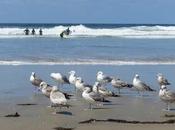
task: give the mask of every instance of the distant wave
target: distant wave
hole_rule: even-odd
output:
[[[118,66],[127,65],[175,65],[175,61],[114,61],[92,60],[87,60],[85,61],[59,61],[55,62],[45,61],[32,62],[34,61],[0,61],[0,65],[114,65]]]
[[[90,37],[109,36],[113,37],[130,38],[175,38],[175,26],[163,26],[159,25],[149,26],[139,26],[119,27],[108,28],[104,27],[99,27],[95,28],[89,27],[82,25],[73,25],[68,27],[70,27],[70,29],[72,32],[70,38],[77,37]],[[29,38],[34,36],[25,36],[24,33],[24,27],[1,27],[0,30],[0,38]],[[61,24],[60,26],[50,27],[42,27],[43,31],[43,37],[59,37],[59,34],[69,26],[62,26]],[[39,30],[39,26],[37,29],[36,27],[36,32],[38,35]]]

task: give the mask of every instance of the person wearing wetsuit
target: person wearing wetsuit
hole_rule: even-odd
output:
[[[43,35],[43,32],[41,28],[39,31],[39,35]]]
[[[35,35],[35,29],[32,29],[32,35]]]
[[[29,29],[27,27],[24,31],[25,35],[29,35]]]

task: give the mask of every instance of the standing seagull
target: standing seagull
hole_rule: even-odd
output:
[[[101,94],[103,97],[117,97],[119,96],[113,93],[114,92],[107,90],[104,86],[103,88],[99,82],[95,82],[95,84],[93,86],[93,92]]]
[[[169,104],[170,103],[175,103],[175,92],[173,92],[167,89],[168,88],[164,85],[161,85],[160,89],[159,94],[160,99],[166,103],[167,105],[167,109],[168,111],[171,110]]]
[[[72,70],[72,71],[69,72],[69,78],[68,79],[70,84],[72,84],[75,89],[75,93],[76,92],[76,88],[75,85],[77,77],[75,73],[76,73],[76,72]]]
[[[139,94],[139,91],[156,91],[154,90],[151,88],[149,87],[151,86],[149,86],[145,83],[141,81],[139,76],[140,75],[136,74],[133,80],[133,83],[134,89],[135,87]]]
[[[114,88],[118,88],[118,94],[120,94],[120,89],[127,88],[131,88],[134,86],[131,84],[126,83],[128,82],[123,81],[118,78],[113,78],[111,82],[111,84]]]
[[[112,78],[108,76],[104,75],[102,71],[98,71],[97,76],[98,77],[96,77],[98,82],[103,85],[106,85],[104,84],[108,83],[112,81]]]
[[[85,87],[91,87],[92,89],[92,86],[88,84],[87,84],[83,81],[81,77],[77,77],[76,79],[75,86],[77,90],[83,91]]]
[[[41,82],[40,87],[40,89],[45,96],[49,98],[50,96],[50,94],[52,90],[53,86],[48,85],[46,82]],[[70,99],[70,96],[73,96],[67,93],[59,91],[62,93],[63,93],[66,98],[66,99]]]
[[[67,107],[71,106],[67,104],[67,100],[64,94],[59,91],[58,90],[57,86],[53,86],[52,90],[50,94],[50,100],[53,105],[54,108],[55,106],[55,113],[57,113],[56,108],[56,107],[60,107],[61,110],[61,107]]]
[[[52,79],[53,79],[58,82],[58,87],[59,85],[63,86],[63,84],[70,84],[69,81],[66,76],[65,76],[60,73],[51,73],[50,75]]]
[[[82,96],[89,104],[89,109],[93,110],[92,109],[92,105],[97,103],[98,102],[111,102],[109,101],[104,99],[104,97],[99,94],[92,91],[91,88],[87,87],[85,87],[83,93],[82,92]]]
[[[35,72],[32,72],[31,76],[30,77],[30,81],[32,84],[33,85],[37,88],[41,87],[40,86],[40,84],[43,80],[38,77],[37,78]]]
[[[170,85],[170,84],[167,79],[162,75],[164,74],[158,73],[157,76],[157,80],[160,86],[165,85]]]
[[[76,73],[76,72],[72,70],[72,71],[69,72],[70,76],[69,74],[69,80],[70,84],[71,84],[75,85],[76,79],[77,77],[75,73]]]
[[[52,90],[52,86],[49,85],[45,82],[41,82],[40,85],[40,89],[43,94],[47,97],[49,98],[50,96],[50,94]]]

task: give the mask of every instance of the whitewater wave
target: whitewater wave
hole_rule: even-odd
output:
[[[168,61],[110,61],[94,60],[88,60],[86,61],[58,61],[56,62],[42,61],[35,62],[31,61],[0,61],[0,65],[15,65],[13,66],[20,65],[113,65],[117,66],[128,65],[175,65],[175,61],[170,61],[172,62]]]
[[[90,37],[109,36],[113,37],[130,38],[175,38],[175,26],[137,26],[125,27],[107,28],[104,27],[92,28],[83,25],[79,25],[65,26],[60,25],[60,26],[42,28],[43,30],[43,37],[59,37],[59,34],[68,27],[69,27],[72,32],[70,37]],[[1,27],[0,30],[0,38],[19,38],[34,37],[32,36],[25,36],[24,33],[24,27]],[[38,36],[39,30],[41,28],[36,28],[36,36]]]

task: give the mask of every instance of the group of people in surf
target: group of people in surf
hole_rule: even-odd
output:
[[[64,30],[60,33],[60,37],[63,38],[65,37],[63,36],[67,36],[71,34],[71,29],[70,31],[69,27],[65,30]]]
[[[64,30],[60,33],[60,37],[63,38],[66,36],[69,36],[71,33],[72,32],[69,28],[68,26],[68,28]],[[36,35],[36,32],[34,28],[30,31],[27,27],[24,31],[25,35]],[[39,29],[39,35],[43,35],[43,30],[41,29]]]
[[[34,28],[31,30],[31,34],[30,31],[27,27],[24,31],[25,35],[31,35],[29,34],[34,35],[36,35],[36,32]],[[43,35],[43,33],[42,29],[39,29],[39,35]]]

